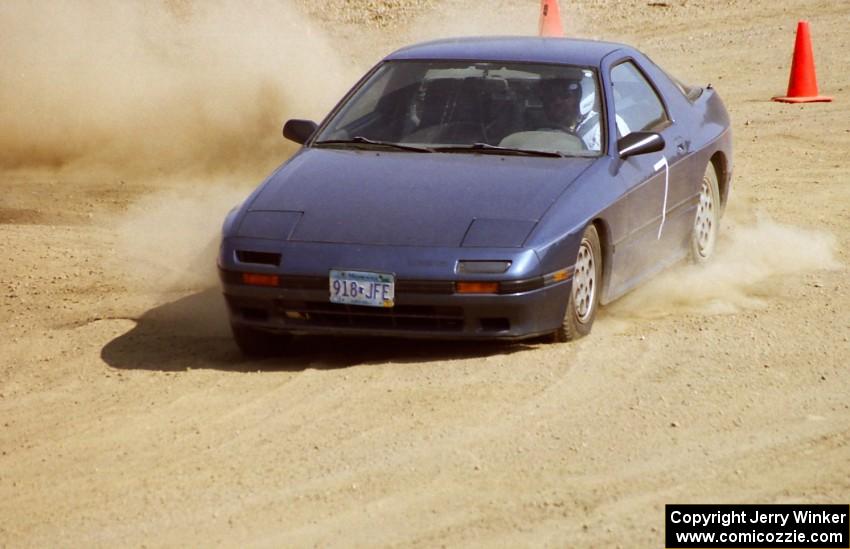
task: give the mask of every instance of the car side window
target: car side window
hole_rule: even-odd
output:
[[[670,120],[662,101],[642,73],[632,61],[626,61],[615,66],[611,71],[611,80],[614,93],[615,108],[618,130],[618,137],[623,137],[629,133],[639,131],[648,131]]]

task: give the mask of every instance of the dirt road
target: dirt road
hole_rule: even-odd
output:
[[[734,187],[716,260],[704,270],[680,266],[605,309],[591,336],[571,345],[426,343],[388,340],[304,339],[286,357],[246,362],[230,341],[212,267],[218,225],[224,214],[291,150],[277,137],[286,116],[318,116],[363,70],[388,50],[411,39],[462,32],[534,33],[537,1],[461,3],[329,2],[341,11],[319,10],[316,3],[199,4],[174,2],[61,5],[61,14],[35,12],[30,2],[14,1],[0,5],[0,150],[0,546],[108,546],[515,545],[661,547],[664,503],[846,503],[850,498],[850,76],[850,3],[819,0],[696,2],[561,2],[569,33],[633,43],[685,81],[716,86],[733,117],[736,151]],[[768,101],[785,91],[797,19],[811,21],[821,91],[835,102],[795,107]]]

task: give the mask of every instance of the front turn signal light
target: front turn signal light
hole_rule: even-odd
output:
[[[560,282],[565,281],[571,278],[573,274],[573,267],[563,269],[548,274],[544,276],[544,285],[548,285]]]
[[[242,273],[242,282],[247,285],[274,287],[279,286],[279,279],[278,275],[247,273]]]
[[[499,293],[499,282],[456,282],[456,293],[471,294],[495,294]]]

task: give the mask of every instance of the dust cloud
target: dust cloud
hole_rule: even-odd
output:
[[[190,290],[201,290],[213,287],[217,284],[216,260],[222,223],[229,210],[240,203],[250,192],[250,187],[230,180],[212,181],[205,179],[194,182],[188,181],[179,187],[150,194],[138,200],[124,213],[114,218],[111,224],[115,232],[117,253],[113,259],[112,270],[119,272],[136,287],[155,292],[162,290],[166,293]]]
[[[761,213],[754,222],[747,224],[725,219],[714,257],[707,265],[682,265],[668,270],[609,306],[606,310],[614,317],[656,318],[679,312],[688,312],[706,314],[725,314],[745,309],[762,308],[770,297],[781,291],[781,276],[798,276],[820,270],[838,269],[840,265],[836,257],[836,238],[832,235],[823,231],[803,229],[778,223]]]
[[[75,1],[42,3],[10,0],[0,3],[0,103],[0,169],[41,168],[84,171],[100,169],[126,177],[136,175],[147,177],[164,174],[233,173],[265,174],[291,150],[279,133],[286,117],[321,117],[355,78],[355,71],[334,53],[326,37],[285,0],[239,2],[228,0],[197,2],[185,0],[102,2]]]
[[[363,70],[338,54],[320,28],[315,27],[290,0],[234,0],[130,0],[118,2],[67,1],[44,3],[10,0],[0,3],[0,104],[0,170],[50,171],[61,177],[131,181],[153,191],[104,220],[115,235],[114,271],[136,287],[159,291],[209,287],[215,284],[215,259],[224,215],[296,147],[281,137],[282,121],[291,117],[321,119]]]

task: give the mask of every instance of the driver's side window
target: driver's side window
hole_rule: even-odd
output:
[[[657,128],[670,120],[664,107],[663,103],[642,73],[632,61],[626,61],[615,66],[611,71],[611,80],[614,92],[615,112],[618,130],[618,137],[622,137],[636,131],[650,131]]]

